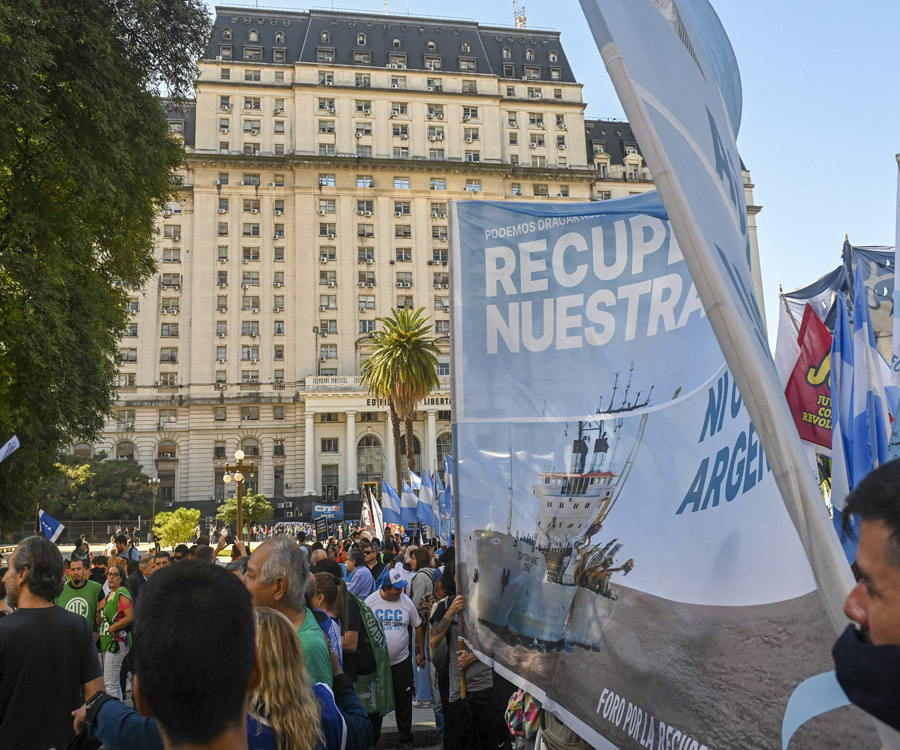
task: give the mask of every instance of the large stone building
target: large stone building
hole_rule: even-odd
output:
[[[319,10],[296,12],[220,7],[206,58],[200,61],[195,101],[166,105],[171,129],[183,137],[187,153],[179,196],[160,216],[157,275],[130,301],[131,323],[122,344],[117,409],[97,446],[114,458],[135,458],[160,481],[160,507],[190,504],[209,516],[235,486],[223,483],[224,465],[240,447],[258,466],[246,484],[273,499],[277,519],[306,518],[314,500],[344,501],[348,518],[356,515],[361,484],[392,476],[393,446],[386,408],[361,389],[358,376],[377,317],[397,306],[425,306],[432,315],[440,346],[440,389],[422,403],[415,422],[417,467],[440,468],[450,447],[448,201],[458,199],[553,201],[603,200],[652,189],[651,179],[628,123],[585,119],[581,85],[575,80],[558,33],[453,20]]]

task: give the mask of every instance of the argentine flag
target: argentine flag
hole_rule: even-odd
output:
[[[855,562],[858,542],[858,520],[852,525],[856,534],[845,535],[842,528],[847,495],[868,473],[889,460],[888,450],[891,434],[891,428],[888,404],[894,397],[895,386],[890,386],[890,369],[876,348],[861,273],[857,268],[854,287],[854,322],[851,330],[843,294],[837,297],[837,310],[831,356],[832,408],[832,503],[834,510],[834,524],[848,560],[851,564]]]
[[[417,520],[423,526],[434,528],[434,487],[428,472],[425,472],[421,480],[421,486],[419,492],[417,507]]]
[[[410,485],[411,489],[415,491],[420,489],[422,485],[422,478],[410,469],[409,471],[410,477]]]
[[[40,527],[47,539],[55,543],[65,529],[64,525],[52,517],[43,510],[39,510],[39,521]]]
[[[387,523],[400,525],[402,522],[400,500],[394,488],[384,480],[382,480],[382,515],[384,523]]]
[[[417,514],[418,499],[408,483],[404,482],[402,488],[400,508],[401,519],[404,526],[410,526],[416,522]]]

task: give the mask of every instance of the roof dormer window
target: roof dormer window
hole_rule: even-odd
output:
[[[365,46],[367,43],[366,35],[364,34],[358,34],[356,40],[357,46]]]
[[[259,38],[258,30],[250,30],[248,36],[248,41],[253,42],[258,42]]]
[[[436,42],[433,40],[429,40],[427,43],[427,50],[430,51],[435,51],[436,49]]]
[[[508,47],[504,47],[502,51],[502,59],[507,60],[511,59],[511,51]]]
[[[392,41],[392,48],[395,49],[399,49],[401,46],[401,41],[400,39],[395,37]]]
[[[232,38],[232,32],[230,28],[226,28],[222,30],[222,39],[225,40],[231,40]]]
[[[533,49],[527,49],[526,52],[526,60],[529,61],[534,61],[535,59],[535,54]]]
[[[549,51],[549,60],[552,64],[553,63],[558,61],[558,56],[557,52],[553,51]]]
[[[467,54],[471,52],[471,45],[467,42],[463,42],[461,45],[461,52]]]
[[[330,43],[330,33],[327,31],[323,31],[321,34],[320,38],[322,43]]]
[[[284,44],[285,42],[285,34],[282,32],[277,32],[275,35],[275,43],[278,44]]]

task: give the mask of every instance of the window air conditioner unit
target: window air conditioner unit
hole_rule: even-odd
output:
[[[283,282],[273,282],[273,287],[278,288],[280,288],[284,286]]]
[[[285,507],[285,503],[278,503],[277,506],[279,509],[283,509]]]
[[[404,282],[403,286],[406,288],[410,288],[412,286],[412,282]]]
[[[320,263],[326,263],[328,262],[328,258],[326,255],[322,255],[321,257],[320,255]]]
[[[274,209],[274,215],[279,216],[283,215],[284,214],[284,210],[282,209]]]
[[[327,361],[327,357],[325,356],[321,356],[320,359],[321,362],[323,362]]]
[[[392,89],[398,89],[399,87],[399,85],[394,83],[392,83],[391,86]],[[392,67],[394,67],[393,65]]]
[[[471,143],[473,142],[473,138],[471,136],[468,136],[464,138],[466,143]]]
[[[283,307],[279,306],[274,306],[273,308],[273,312],[281,312],[285,309]]]
[[[218,287],[221,288],[227,288],[227,282],[219,282]]]
[[[366,284],[367,287],[374,287],[374,281],[367,281]]]
[[[318,215],[323,216],[326,214],[326,210],[322,208],[321,207],[318,211]]]
[[[166,501],[165,505],[167,506],[165,507],[173,507],[173,502],[171,501]]]
[[[249,258],[245,258],[241,260],[243,264],[248,264],[249,262]]]
[[[359,281],[358,283],[358,287],[362,288],[365,287],[365,282],[363,281]]]
[[[330,233],[326,236],[329,240],[333,240],[336,238],[336,234],[334,233]]]
[[[330,288],[334,288],[336,285],[336,281],[330,281],[329,280],[328,285]]]
[[[403,216],[403,212],[401,211],[396,211],[395,213],[395,217],[401,217]]]
[[[227,333],[225,332],[218,332],[216,337],[223,338],[227,337]]]
[[[363,306],[359,308],[359,312],[361,313],[365,313],[367,308],[364,306]]]
[[[246,290],[249,288],[249,284],[247,283],[242,284],[242,290]]]
[[[401,136],[400,136],[402,140],[406,140],[409,138],[408,134],[401,134]]]
[[[251,313],[256,314],[258,314],[260,310],[258,307],[254,307],[252,308],[251,309]]]
[[[221,359],[217,359],[217,363],[220,364],[225,364],[227,360],[219,358]]]
[[[367,258],[365,262],[368,264],[372,264],[374,263],[374,259],[372,258]]]
[[[218,209],[218,211],[219,214],[223,214],[227,213],[227,209],[223,208]]]
[[[320,306],[319,309],[320,312],[325,312],[327,309],[327,307],[325,306]]]
[[[470,117],[465,115],[462,118],[463,123],[464,122],[466,122],[470,121]]]
[[[169,308],[165,307],[163,308],[161,308],[161,314],[163,314],[164,315],[169,313]]]
[[[443,283],[441,286],[441,288],[446,289],[449,287],[448,283]]]
[[[365,108],[362,110],[362,114],[366,115],[370,115],[371,113],[371,109],[369,108]]]

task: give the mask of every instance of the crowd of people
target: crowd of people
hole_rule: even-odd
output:
[[[0,596],[0,745],[19,748],[66,748],[76,738],[114,750],[181,747],[336,748],[362,750],[378,746],[384,716],[394,711],[401,748],[413,748],[412,707],[431,708],[442,746],[449,748],[510,748],[513,740],[502,715],[512,688],[459,644],[456,620],[465,603],[454,591],[455,548],[413,544],[400,533],[381,540],[345,527],[349,538],[317,540],[300,524],[287,534],[263,533],[258,544],[245,544],[220,533],[216,542],[200,533],[195,544],[141,553],[124,533],[95,555],[81,539],[65,560],[58,546],[37,535],[24,540],[9,557]],[[222,673],[208,674],[209,654],[222,655]],[[460,697],[460,673],[468,678],[468,695]],[[231,543],[230,561],[223,564],[218,555]]]

